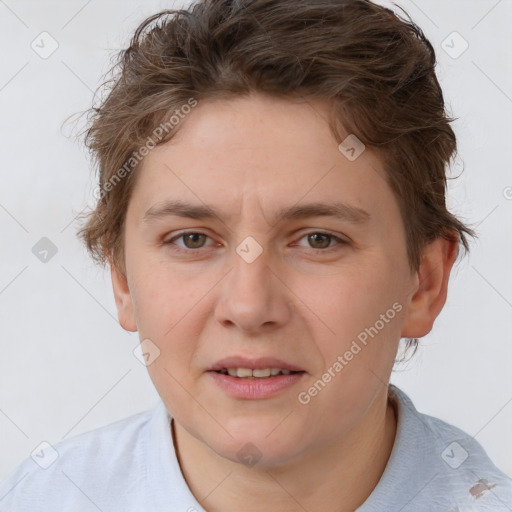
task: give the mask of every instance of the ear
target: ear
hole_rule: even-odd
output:
[[[121,325],[125,330],[133,332],[137,331],[132,298],[130,292],[126,276],[119,270],[112,260],[109,259],[114,296],[118,314],[119,321]]]
[[[423,249],[421,264],[414,278],[416,282],[402,328],[401,337],[412,338],[419,338],[428,334],[431,330],[435,320],[443,308],[446,301],[449,277],[454,262],[457,256],[458,246],[458,240],[450,241],[439,237]]]

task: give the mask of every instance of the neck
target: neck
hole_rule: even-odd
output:
[[[249,512],[258,512],[263,509],[278,510],[282,512],[295,512],[332,510],[338,512],[352,512],[364,503],[381,478],[393,447],[396,431],[396,419],[394,409],[387,397],[387,386],[384,392],[378,396],[361,422],[339,441],[322,451],[315,451],[288,465],[266,468],[255,466],[250,468],[222,457],[191,435],[173,420],[173,431],[178,459],[187,484],[196,498],[208,512],[219,512],[229,510],[245,510]]]

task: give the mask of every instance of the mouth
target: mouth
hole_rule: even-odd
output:
[[[264,357],[253,359],[241,356],[231,356],[218,361],[207,370],[237,378],[255,379],[276,377],[282,375],[288,375],[296,373],[306,373],[303,369],[298,366],[286,362],[280,359],[269,357]]]
[[[304,373],[304,371],[294,371],[284,368],[267,368],[255,369],[239,367],[225,368],[217,370],[210,370],[223,375],[228,375],[240,379],[265,379],[274,378],[283,375],[288,375],[300,373]]]
[[[242,400],[258,400],[269,399],[277,396],[299,383],[307,372],[300,367],[272,357],[264,357],[256,359],[250,359],[245,357],[235,356],[222,359],[207,369],[206,373],[210,375],[215,386],[233,399]]]

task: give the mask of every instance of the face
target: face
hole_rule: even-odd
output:
[[[113,280],[121,325],[128,330],[138,330],[150,354],[148,372],[176,424],[218,454],[236,462],[253,444],[264,462],[278,465],[315,452],[341,439],[369,414],[377,397],[383,395],[418,282],[408,265],[404,227],[395,197],[386,182],[379,158],[368,147],[353,161],[341,151],[326,122],[330,106],[323,102],[294,102],[256,95],[244,98],[200,102],[185,119],[174,139],[152,150],[144,160],[127,210],[125,235],[126,281],[114,271]],[[253,378],[230,376],[238,368],[238,374]]]

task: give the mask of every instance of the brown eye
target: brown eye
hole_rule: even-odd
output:
[[[203,242],[204,244],[204,240],[207,236],[201,233],[188,233],[180,236],[183,240],[187,248],[193,249],[201,247],[201,243]]]
[[[335,246],[339,246],[346,245],[350,243],[332,234],[325,232],[311,232],[304,235],[300,240],[307,238],[307,243],[309,248],[315,251],[322,252],[326,253],[340,248]],[[338,243],[331,244],[333,241]]]
[[[318,249],[324,249],[329,247],[330,242],[333,237],[329,235],[322,233],[313,233],[308,235],[308,241],[312,246],[313,248]]]
[[[164,242],[165,245],[172,245],[176,246],[173,249],[178,252],[189,252],[195,249],[196,250],[203,248],[206,240],[206,239],[210,238],[205,234],[200,232],[182,232],[182,233]],[[180,240],[182,240],[181,244],[175,242]]]

